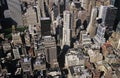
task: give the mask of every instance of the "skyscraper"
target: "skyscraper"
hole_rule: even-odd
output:
[[[10,11],[10,16],[12,20],[16,23],[17,23],[18,27],[19,26],[23,25],[23,21],[22,14],[21,4],[20,0],[7,0],[8,8]]]
[[[71,36],[73,39],[76,38],[77,34],[76,33],[76,28],[77,30],[76,26],[76,22],[78,19],[78,14],[81,9],[81,5],[79,1],[72,1],[71,5],[70,6],[70,11],[71,15],[70,18],[71,16],[70,20],[71,28],[70,26],[72,36],[71,34]]]
[[[73,1],[70,6],[71,19],[71,23],[70,21],[71,26],[71,30],[72,36],[71,34],[72,38],[75,37],[75,30],[76,26],[75,23],[75,18],[77,14],[74,13],[76,13],[75,8],[75,3]]]
[[[91,0],[80,0],[81,4],[81,8],[82,6],[87,12],[88,10],[89,4]]]
[[[106,40],[105,41],[104,34],[105,36],[106,27],[104,25],[100,24],[98,24],[97,32],[94,38],[93,39],[96,44],[100,46],[104,44]]]
[[[70,46],[71,36],[70,31],[71,31],[70,27],[71,27],[70,21],[71,23],[71,16],[70,11],[64,11],[63,15],[64,13],[63,24],[63,35],[62,39],[63,37],[62,42],[62,47],[61,45],[62,49],[64,45]]]
[[[45,17],[47,18],[41,18],[41,35],[43,36],[47,36],[51,34],[51,26],[50,28],[51,21],[49,17]]]
[[[96,27],[95,23],[97,15],[97,11],[98,12],[96,7],[95,6],[92,10],[91,16],[89,24],[87,28],[87,32],[90,34],[90,37],[94,37],[96,31]]]
[[[46,58],[47,63],[50,64],[50,68],[54,68],[58,66],[57,57],[57,52],[56,45],[55,38],[50,36],[44,36],[42,37],[43,41],[43,44],[45,48],[45,52]]]
[[[114,22],[116,17],[117,9],[116,7],[112,6],[103,6],[101,5],[100,7],[99,14],[98,18],[101,18],[102,19],[102,23],[106,24],[104,25],[107,26],[108,29],[112,30],[113,28]]]
[[[105,6],[101,5],[99,11],[99,13],[98,18],[102,19],[102,23],[105,23],[106,12],[107,10],[107,6]]]
[[[90,16],[92,11],[92,8],[96,7],[95,6],[96,0],[88,0],[88,3],[90,3],[85,5],[89,7],[87,8],[89,9],[85,11],[88,11],[88,16]],[[88,5],[89,5],[90,6],[88,6]]]
[[[106,25],[109,30],[113,30],[113,27],[115,20],[117,12],[117,8],[113,6],[108,6],[106,13],[105,22],[105,27]]]

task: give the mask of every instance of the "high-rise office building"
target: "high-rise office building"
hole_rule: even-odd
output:
[[[45,17],[47,18],[41,18],[41,35],[43,36],[47,36],[51,34],[51,25],[50,27],[51,21],[49,17]]]
[[[104,34],[105,36],[106,27],[104,25],[100,24],[98,24],[97,32],[95,37],[93,39],[96,44],[101,46],[102,45],[104,44],[106,40],[105,41]]]
[[[115,21],[117,12],[117,8],[113,6],[108,6],[106,13],[105,22],[106,27],[107,26],[109,30],[113,30],[113,26]]]
[[[69,10],[70,0],[65,0],[65,9],[68,10]]]
[[[67,9],[68,4],[66,7],[65,3],[66,5],[65,0],[60,0],[60,2],[58,3],[60,3],[59,7],[60,11],[60,16],[63,17],[63,13],[65,9]],[[68,0],[66,0],[66,1],[67,1]]]
[[[41,34],[43,36],[47,36],[51,34],[51,30],[50,23],[51,25],[51,20],[49,16],[50,14],[49,15],[50,12],[48,11],[51,11],[53,3],[53,0],[38,0],[39,7],[40,11],[39,9],[40,13],[40,15],[39,16],[40,20]]]
[[[92,10],[91,16],[89,24],[87,28],[87,31],[90,35],[90,37],[94,37],[96,31],[96,27],[95,22],[96,22],[97,12],[98,12],[96,7],[95,6]]]
[[[85,11],[88,11],[88,16],[90,16],[92,12],[92,10],[95,6],[96,0],[88,0],[88,4],[89,2],[88,6],[88,10]],[[83,0],[83,1],[84,1],[85,0]],[[86,5],[87,7],[87,4]]]
[[[71,16],[70,11],[64,11],[63,25],[63,35],[62,39],[63,37],[62,42],[62,47],[61,45],[62,49],[64,45],[70,46],[71,36],[70,31],[71,33],[71,28],[70,30],[71,24],[70,25],[71,20]]]
[[[76,38],[77,34],[76,33],[76,22],[78,19],[78,14],[81,8],[81,5],[79,1],[72,1],[72,3],[70,5],[70,11],[71,15],[70,18],[71,16],[70,20],[71,28],[70,26],[71,32],[72,36],[71,34],[72,38]]]
[[[73,1],[70,6],[71,19],[70,25],[71,23],[71,27],[72,33],[71,31],[72,35],[70,36],[75,37],[75,29],[76,27],[75,22],[75,18],[77,14],[75,16],[75,11],[76,13],[75,8],[75,3]]]
[[[106,24],[104,25],[107,26],[108,29],[112,30],[113,28],[114,22],[116,17],[117,9],[116,7],[112,6],[103,6],[101,5],[100,7],[99,14],[98,18],[101,18],[102,19],[102,23]]]
[[[10,16],[12,20],[16,23],[17,23],[18,26],[22,26],[23,24],[22,12],[21,5],[21,1],[19,0],[7,0],[8,8],[10,11]]]
[[[87,12],[88,10],[89,4],[91,0],[80,0],[81,4],[81,8],[82,6]]]
[[[45,15],[44,6],[44,0],[39,0],[39,3],[38,1],[40,9],[41,17],[45,17],[44,13]]]
[[[106,22],[105,21],[106,14],[107,8],[107,6],[105,6],[101,5],[99,11],[99,13],[98,18],[102,19],[102,23]]]
[[[53,68],[58,67],[57,56],[56,42],[54,37],[48,36],[44,36],[42,37],[43,41],[43,44],[45,48],[45,52],[46,58],[47,63],[50,64],[50,68]]]

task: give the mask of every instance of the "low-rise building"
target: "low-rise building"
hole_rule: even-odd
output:
[[[101,46],[103,55],[105,57],[109,54],[113,54],[113,48],[110,42],[108,40],[103,46],[102,44],[102,48]]]
[[[91,39],[87,32],[85,31],[81,31],[80,35],[81,33],[80,39],[81,37],[80,41],[82,44],[83,45],[87,45],[92,43],[91,40]]]
[[[3,44],[2,45],[4,52],[6,52],[12,49],[11,46],[10,42],[6,41],[5,41],[1,43]]]
[[[20,32],[15,32],[17,33],[12,33],[12,40],[14,45],[21,45],[22,43],[21,37],[20,34],[21,36]]]
[[[31,64],[31,59],[27,57],[24,57],[21,61],[21,66],[24,74],[26,73],[30,73],[28,74],[33,75]]]
[[[46,65],[45,56],[43,54],[39,55],[36,59],[34,65],[33,63],[34,69],[34,70],[38,70],[38,71],[42,70],[46,70]]]
[[[71,48],[65,56],[65,66],[67,67],[76,65],[80,65],[84,67],[85,59],[83,53],[82,55],[82,51],[73,49],[72,50]]]
[[[29,32],[25,32],[25,34],[24,39],[25,37],[25,42],[26,46],[29,46],[27,47],[31,46],[30,37],[30,33]]]
[[[88,54],[90,58],[90,62],[93,63],[100,61],[102,61],[103,57],[103,56],[100,52],[99,50],[94,50],[90,49],[89,51],[88,49]]]
[[[16,47],[12,49],[13,51],[14,59],[20,59],[21,57],[20,56],[19,49],[20,48]]]
[[[109,36],[109,40],[110,42],[113,47],[113,48],[118,49],[120,48],[120,41],[119,43],[120,39],[120,33],[118,32],[113,32],[111,36],[110,38]]]
[[[59,68],[55,68],[51,70],[50,69],[47,73],[47,76],[50,76],[54,78],[61,78],[62,76],[61,72]]]
[[[82,67],[78,65],[79,66],[70,66],[68,70],[69,71],[68,78],[92,78],[92,74],[88,69],[84,69],[84,67]]]

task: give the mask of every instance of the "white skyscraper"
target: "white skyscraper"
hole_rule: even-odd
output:
[[[96,27],[95,23],[97,15],[97,8],[95,7],[92,9],[90,21],[88,27],[87,26],[87,31],[90,35],[90,37],[94,37],[96,31]]]
[[[70,39],[71,41],[70,37],[71,39],[70,31],[71,33],[70,26],[71,25],[70,22],[71,18],[69,17],[71,16],[70,11],[64,11],[63,15],[64,14],[63,18],[64,16],[63,23],[63,33],[62,46],[61,45],[62,49],[64,45],[66,45],[70,46]]]
[[[106,13],[107,10],[107,6],[105,6],[101,5],[99,11],[99,16],[97,17],[102,19],[102,23],[106,22],[105,21]]]

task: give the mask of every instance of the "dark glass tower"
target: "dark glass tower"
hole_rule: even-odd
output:
[[[50,29],[51,31],[50,23],[51,25],[51,21],[50,18],[46,17],[47,18],[41,18],[41,35],[43,36],[47,36],[51,34]]]
[[[109,30],[113,30],[113,28],[116,16],[117,12],[117,8],[115,7],[111,7],[111,6],[107,8],[105,20],[105,26],[107,26]]]

